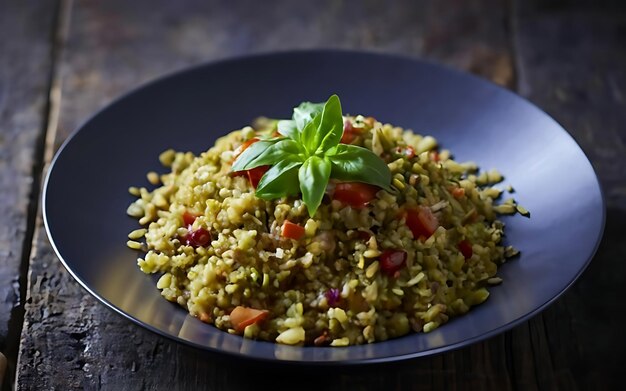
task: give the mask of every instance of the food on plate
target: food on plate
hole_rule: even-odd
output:
[[[475,163],[454,161],[449,151],[439,149],[435,139],[363,116],[343,116],[339,99],[335,94],[326,103],[303,103],[295,108],[291,120],[258,119],[254,126],[228,133],[201,155],[167,150],[158,157],[169,172],[159,175],[153,172],[147,175],[154,189],[130,187],[130,192],[137,197],[126,212],[144,226],[130,233],[128,246],[144,252],[137,262],[142,272],[161,274],[156,286],[167,300],[176,302],[202,321],[234,334],[291,345],[344,346],[382,341],[415,332],[429,332],[487,299],[489,286],[503,281],[496,274],[499,266],[519,251],[502,243],[504,224],[496,218],[500,214],[529,214],[512,199],[500,201],[504,189],[492,186],[504,180],[496,170],[479,172]]]

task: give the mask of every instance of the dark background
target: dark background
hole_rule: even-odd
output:
[[[0,350],[10,361],[3,385],[8,390],[15,381],[19,390],[82,389],[126,390],[179,389],[246,389],[272,387],[315,389],[530,389],[618,389],[622,386],[625,337],[626,227],[626,1],[459,0],[417,1],[328,0],[318,1],[172,1],[134,0],[80,1],[60,0],[38,1],[0,0]],[[300,48],[348,48],[402,54],[435,61],[482,76],[515,91],[547,111],[569,131],[590,159],[603,185],[608,208],[605,235],[595,258],[580,280],[560,299],[540,315],[502,335],[460,350],[408,362],[352,370],[275,367],[226,360],[222,357],[201,354],[140,329],[101,306],[72,280],[53,254],[42,226],[39,209],[41,178],[57,147],[81,121],[117,96],[146,81],[193,64],[237,55]]]

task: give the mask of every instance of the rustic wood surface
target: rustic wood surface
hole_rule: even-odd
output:
[[[621,358],[626,348],[626,337],[621,330],[626,311],[621,288],[626,280],[626,245],[621,238],[626,229],[626,104],[625,11],[620,2],[606,2],[600,7],[590,1],[503,1],[493,0],[461,1],[381,1],[274,1],[270,3],[254,1],[63,1],[34,5],[12,0],[0,3],[0,31],[20,32],[0,35],[0,47],[16,51],[9,62],[0,50],[0,214],[0,277],[17,280],[22,258],[30,256],[26,300],[16,384],[18,390],[83,389],[125,390],[188,389],[247,389],[264,386],[313,389],[557,389],[618,388]],[[47,240],[40,218],[34,221],[39,197],[29,198],[32,188],[37,196],[41,170],[64,139],[86,116],[129,89],[164,73],[209,60],[255,52],[315,47],[357,48],[429,58],[485,77],[518,91],[549,112],[568,129],[591,159],[604,187],[609,206],[606,233],[594,262],[576,285],[555,304],[540,315],[506,333],[470,347],[424,359],[360,369],[312,371],[306,368],[265,365],[224,359],[169,342],[134,325],[106,309],[75,283],[57,260]],[[0,350],[9,353],[8,323],[2,316],[17,302],[17,295],[0,298]],[[6,99],[19,79],[29,96]],[[28,23],[16,23],[20,14]],[[0,279],[0,294],[7,285]],[[31,77],[19,76],[25,68]]]
[[[24,308],[19,301],[26,293],[26,268],[28,264],[36,210],[42,161],[42,137],[46,126],[49,83],[52,67],[51,53],[55,11],[55,2],[41,2],[29,7],[23,7],[17,2],[0,2],[0,351],[9,357],[9,373],[14,372]],[[7,376],[7,384],[12,380],[12,376]]]
[[[547,348],[555,376],[560,373],[569,373],[580,389],[622,389],[623,356],[626,351],[626,334],[620,331],[626,321],[626,303],[623,288],[626,282],[626,243],[624,239],[626,226],[626,2],[548,1],[535,0],[527,2],[518,2],[516,13],[516,30],[515,39],[519,64],[520,91],[558,120],[578,142],[592,163],[599,177],[607,202],[607,218],[604,237],[597,254],[584,275],[558,302],[542,315],[549,338]]]

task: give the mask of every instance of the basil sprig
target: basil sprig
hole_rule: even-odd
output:
[[[268,165],[272,166],[261,179],[256,189],[256,196],[268,200],[301,193],[303,201],[307,208],[310,216],[314,215],[321,202],[330,178],[346,181],[362,182],[388,189],[391,181],[391,173],[384,161],[370,150],[359,146],[340,144],[344,127],[340,101],[337,95],[333,95],[324,103],[316,103],[304,102],[294,109],[292,119],[279,121],[277,125],[280,137],[260,140],[252,144],[237,158],[232,167],[232,171],[248,170],[259,166]]]

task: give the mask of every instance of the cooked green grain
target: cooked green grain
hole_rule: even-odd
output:
[[[375,261],[367,267],[366,272],[366,276],[367,278],[371,278],[378,272],[379,266],[379,262],[377,261]]]
[[[524,216],[528,217],[530,216],[530,212],[525,208],[520,205],[517,205],[516,208],[519,213]]]
[[[516,209],[515,205],[509,204],[503,204],[493,207],[493,208],[497,213],[504,214],[512,214],[516,213],[517,209]]]
[[[149,182],[153,185],[158,185],[160,182],[159,176],[156,172],[152,171],[150,172],[148,172],[146,176]]]
[[[423,330],[426,334],[427,333],[434,330],[438,327],[439,327],[439,323],[434,321],[432,321],[425,324],[424,323]]]
[[[132,249],[138,250],[142,249],[142,244],[139,242],[132,240],[128,240],[127,242],[127,246]]]
[[[474,162],[456,163],[447,150],[440,150],[437,163],[432,152],[437,148],[437,140],[359,116],[352,124],[360,133],[353,143],[372,150],[382,156],[392,173],[391,192],[382,190],[364,207],[349,207],[333,199],[331,190],[314,216],[310,217],[298,196],[268,201],[258,199],[246,176],[234,176],[230,173],[235,149],[258,134],[250,126],[218,139],[214,147],[198,156],[167,149],[158,158],[171,172],[161,175],[151,172],[146,177],[157,189],[130,187],[129,192],[138,198],[126,211],[144,227],[131,232],[127,244],[131,248],[148,252],[136,261],[142,272],[161,274],[156,285],[163,297],[184,307],[194,316],[230,333],[292,345],[310,345],[320,337],[331,346],[345,346],[394,338],[412,332],[430,332],[446,322],[450,316],[460,315],[488,299],[489,292],[484,287],[500,283],[496,267],[519,252],[512,247],[502,245],[503,225],[495,220],[495,212],[510,214],[528,212],[512,200],[496,201],[502,191],[488,185],[503,180],[498,171],[479,172]],[[430,237],[415,238],[406,223],[405,211],[418,207],[432,212],[439,226]],[[268,310],[268,319],[236,331],[229,314],[237,306]],[[282,227],[286,220],[305,228],[303,237],[298,240],[281,237]],[[395,272],[389,272],[389,251],[405,251],[406,259]],[[197,246],[189,237],[200,229],[209,231],[211,238],[205,246]],[[473,255],[467,262],[457,246],[461,239],[472,243]],[[272,135],[276,121],[264,121],[268,129],[257,129],[260,135]],[[398,156],[397,148],[405,149],[410,146],[417,156]],[[457,199],[450,194],[451,188],[458,186],[464,190],[464,196]],[[197,217],[190,227],[182,221],[185,211]]]
[[[137,229],[128,234],[128,238],[133,240],[138,239],[144,236],[147,231],[148,230],[141,228],[143,229]]]
[[[367,258],[374,258],[378,257],[381,253],[379,250],[375,249],[367,249],[363,254],[364,257]]]
[[[168,149],[160,154],[159,156],[159,160],[163,166],[168,167],[172,165],[174,161],[176,156],[176,152],[172,149]]]

